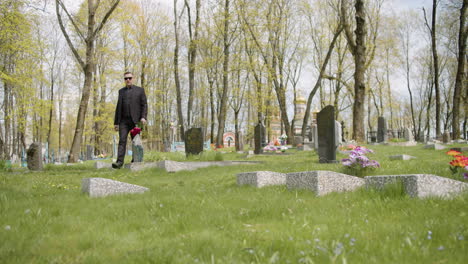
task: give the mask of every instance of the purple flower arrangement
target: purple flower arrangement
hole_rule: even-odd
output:
[[[380,164],[376,160],[372,160],[367,157],[366,154],[374,152],[372,150],[362,146],[356,146],[355,148],[349,151],[349,157],[341,160],[342,164],[344,165],[347,170],[351,171],[351,173],[357,176],[364,176],[368,170],[379,168]]]

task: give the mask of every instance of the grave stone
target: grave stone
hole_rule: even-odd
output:
[[[93,155],[94,149],[92,145],[86,145],[86,153],[85,160],[91,160],[93,159]]]
[[[255,128],[254,136],[255,142],[255,148],[254,153],[257,154],[262,154],[263,152],[263,145],[265,141],[265,126],[264,128],[263,124],[259,123]]]
[[[435,175],[423,174],[414,174],[412,175],[395,175],[369,176],[365,177],[366,188],[384,189],[385,185],[399,181],[403,184],[404,191],[410,196],[422,198],[427,197],[442,197],[449,198],[453,196],[468,191],[468,183],[466,183]]]
[[[364,179],[357,177],[335,172],[329,171],[307,171],[303,172],[299,172],[291,173],[286,174],[286,184],[288,189],[308,189],[313,191],[319,196],[327,194],[331,192],[336,192],[351,191],[356,189],[364,185],[365,183]]]
[[[387,140],[387,126],[386,121],[384,117],[378,117],[378,123],[377,138],[377,142],[379,143],[386,142]]]
[[[105,162],[99,161],[97,161],[94,166],[97,169],[111,169],[112,167],[112,163]]]
[[[342,126],[340,122],[336,121],[335,122],[335,145],[338,146],[342,143]]]
[[[29,170],[41,170],[43,169],[42,150],[41,143],[37,142],[33,142],[35,143],[32,143],[27,151],[27,166]]]
[[[405,128],[404,131],[404,137],[406,141],[414,141],[414,139],[411,129],[407,128]]]
[[[140,134],[136,134],[132,141],[132,146],[133,162],[143,162],[143,156],[144,154],[143,147]]]
[[[450,143],[451,138],[450,133],[448,130],[445,130],[442,137],[443,137],[443,143],[446,144]]]
[[[148,188],[140,186],[108,179],[104,178],[86,178],[82,180],[82,192],[87,194],[91,197],[102,197],[110,195],[120,194],[141,193],[145,192],[149,190]]]
[[[303,137],[301,136],[294,136],[294,142],[295,146],[299,145],[300,143],[301,145],[305,142],[303,142]]]
[[[316,150],[318,150],[318,139],[317,124],[313,124],[311,127],[311,135],[313,144],[313,148]]]
[[[237,185],[251,185],[258,188],[275,185],[286,185],[286,174],[282,173],[275,172],[269,171],[257,171],[253,172],[249,172],[237,174]]]
[[[337,147],[335,137],[335,127],[334,110],[334,106],[328,105],[320,111],[317,115],[317,123],[318,141],[318,145],[319,163],[336,163],[336,149]]]
[[[392,160],[405,160],[405,161],[407,160],[416,159],[416,157],[404,154],[399,154],[401,155],[395,155],[389,156],[389,159]]]
[[[446,148],[445,146],[435,143],[431,143],[433,144],[428,144],[423,147],[426,149],[430,149],[441,150]]]
[[[192,154],[192,155],[196,155],[202,152],[203,150],[203,137],[202,128],[191,128],[185,132],[185,151],[187,155]]]

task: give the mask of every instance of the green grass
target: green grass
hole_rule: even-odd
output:
[[[297,152],[293,155],[277,156],[258,156],[248,160],[264,160],[262,164],[207,168],[170,174],[160,169],[137,172],[126,170],[94,170],[92,162],[71,166],[47,166],[44,172],[30,172],[14,168],[13,172],[1,172],[0,180],[0,263],[403,263],[466,263],[468,259],[468,193],[450,200],[411,198],[402,193],[402,185],[397,183],[381,191],[361,189],[355,192],[333,193],[319,198],[309,191],[291,191],[283,187],[269,187],[260,189],[236,185],[236,173],[259,170],[286,172],[313,170],[330,170],[344,172],[341,164],[319,164],[315,152]],[[426,150],[421,146],[411,147],[369,146],[377,153],[369,156],[381,162],[382,168],[371,172],[377,175],[389,174],[428,173],[453,178],[448,167],[449,158],[444,151]],[[89,177],[103,177],[148,187],[152,191],[142,194],[95,198],[90,198],[80,192],[81,179]],[[180,161],[186,158],[175,153],[149,153],[144,158],[148,160],[174,159]],[[409,154],[419,159],[409,161],[389,161],[388,155]],[[241,160],[245,155],[230,153],[222,155],[224,160]],[[189,157],[189,160],[214,160],[216,153],[207,153],[205,157]],[[346,157],[340,153],[338,158]]]

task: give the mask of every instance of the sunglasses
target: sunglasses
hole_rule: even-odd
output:
[[[125,77],[124,80],[132,80],[133,77]]]

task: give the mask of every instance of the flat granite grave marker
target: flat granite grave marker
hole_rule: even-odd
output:
[[[191,154],[192,155],[196,155],[202,152],[203,150],[203,137],[202,128],[191,128],[185,132],[185,151],[187,155]]]
[[[103,168],[111,169],[112,167],[112,163],[102,162],[103,161],[98,161],[96,162],[95,163],[95,168],[98,169],[105,169]]]
[[[389,156],[389,159],[392,160],[405,160],[405,161],[407,160],[416,159],[416,157],[404,154],[399,154],[401,155],[395,155]]]
[[[337,147],[335,139],[335,125],[336,123],[334,117],[334,106],[328,105],[320,111],[317,115],[318,146],[319,162],[322,163],[336,163],[336,149]]]
[[[113,180],[104,178],[86,178],[82,180],[82,192],[87,194],[91,197],[102,197],[110,195],[122,194],[141,193],[145,192],[149,190],[149,188]]]
[[[366,188],[374,188],[379,190],[384,188],[387,184],[396,183],[397,181],[401,181],[405,191],[409,196],[422,198],[427,197],[451,197],[466,191],[468,191],[468,184],[466,183],[447,178],[441,177],[436,175],[424,174],[412,174],[410,175],[395,175],[369,176],[365,177]]]
[[[37,142],[33,142],[30,146],[27,151],[27,166],[29,170],[42,170],[43,168],[42,152],[41,143]]]
[[[319,196],[334,192],[352,191],[364,185],[365,183],[364,179],[357,177],[335,172],[329,171],[306,171],[304,172],[300,172],[290,173],[286,174],[286,184],[289,189],[308,189],[313,191]]]
[[[250,172],[237,174],[237,185],[251,185],[258,188],[275,185],[286,185],[286,174],[282,173],[275,172],[269,171],[256,171],[254,172]]]
[[[428,144],[424,146],[425,149],[429,149],[442,150],[446,148],[445,146],[435,143],[431,144]]]

